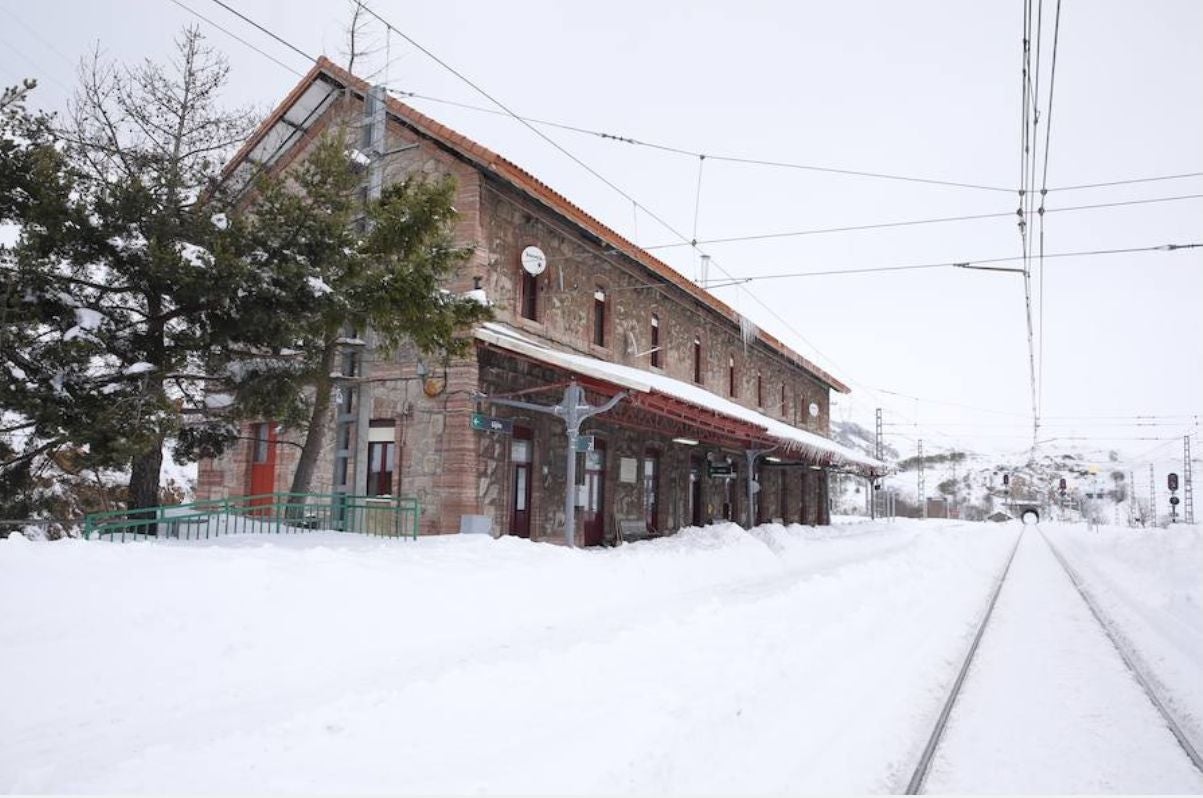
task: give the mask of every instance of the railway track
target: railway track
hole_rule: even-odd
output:
[[[1038,523],[1024,525],[997,579],[989,600],[956,676],[905,789],[905,794],[922,794],[936,754],[940,749],[952,713],[968,677],[981,642],[985,634],[1021,543],[1032,527],[1058,563],[1063,573],[1104,633],[1107,639],[1195,769],[1203,775],[1203,758],[1155,686],[1155,682],[1144,669],[1141,662],[1093,599],[1077,573],[1040,527]],[[1023,730],[1008,730],[1013,733]]]

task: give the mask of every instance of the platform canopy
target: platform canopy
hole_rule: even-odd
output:
[[[475,337],[480,343],[526,360],[557,369],[586,388],[602,394],[628,392],[628,399],[606,414],[605,419],[621,425],[676,437],[685,437],[709,444],[740,449],[774,449],[783,460],[794,458],[811,464],[840,468],[871,476],[885,474],[886,464],[827,438],[742,406],[698,386],[668,376],[613,363],[594,357],[558,350],[522,334],[507,325],[491,322],[476,328]]]

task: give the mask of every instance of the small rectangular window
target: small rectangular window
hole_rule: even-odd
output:
[[[538,277],[522,269],[521,273],[520,298],[521,316],[532,321],[537,320],[537,301]]]
[[[270,440],[270,433],[268,423],[260,423],[254,425],[253,435],[254,439],[253,456],[253,462],[261,464],[266,463],[268,459]]]
[[[758,373],[756,387],[757,407],[759,408],[764,408],[763,380],[762,375]]]
[[[734,361],[734,357],[729,357],[728,376],[728,390],[729,396],[733,398],[737,396],[736,383],[736,374]]]
[[[603,347],[606,345],[606,294],[603,288],[599,287],[595,290],[594,299],[594,320],[593,343]]]
[[[650,336],[651,348],[650,362],[651,366],[659,368],[661,364],[660,335],[659,320],[658,315],[652,313],[651,320],[651,332]]]
[[[702,368],[701,364],[702,358],[702,345],[699,337],[695,337],[693,343],[693,381],[697,384],[702,384]]]

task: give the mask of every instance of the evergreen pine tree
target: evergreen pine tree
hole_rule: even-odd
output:
[[[279,285],[277,306],[262,310],[288,322],[291,357],[272,356],[248,362],[240,371],[238,407],[260,406],[263,415],[304,430],[304,443],[290,490],[299,494],[309,490],[328,421],[340,356],[348,336],[371,328],[384,354],[407,342],[422,353],[447,359],[463,353],[470,342],[461,333],[475,323],[492,317],[489,309],[473,299],[455,296],[441,286],[470,256],[472,247],[456,246],[452,239],[454,181],[449,177],[434,180],[418,174],[384,188],[381,199],[365,203],[358,192],[364,181],[363,169],[349,153],[345,131],[335,131],[320,138],[303,162],[285,180],[264,180],[248,220],[260,265]]]

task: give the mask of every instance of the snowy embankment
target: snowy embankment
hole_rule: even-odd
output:
[[[1075,571],[1126,649],[1137,658],[1138,662],[1197,748],[1203,749],[1203,528],[1196,525],[1173,525],[1167,528],[1134,529],[1123,527],[1101,527],[1091,532],[1083,525],[1045,525],[1049,538]]]
[[[321,532],[295,536],[238,536],[194,543],[0,542],[0,707],[0,791],[628,792],[897,791],[908,778],[1015,534],[1014,526],[901,522],[821,529],[709,527],[613,550],[575,551],[517,540],[459,536],[398,542]]]

